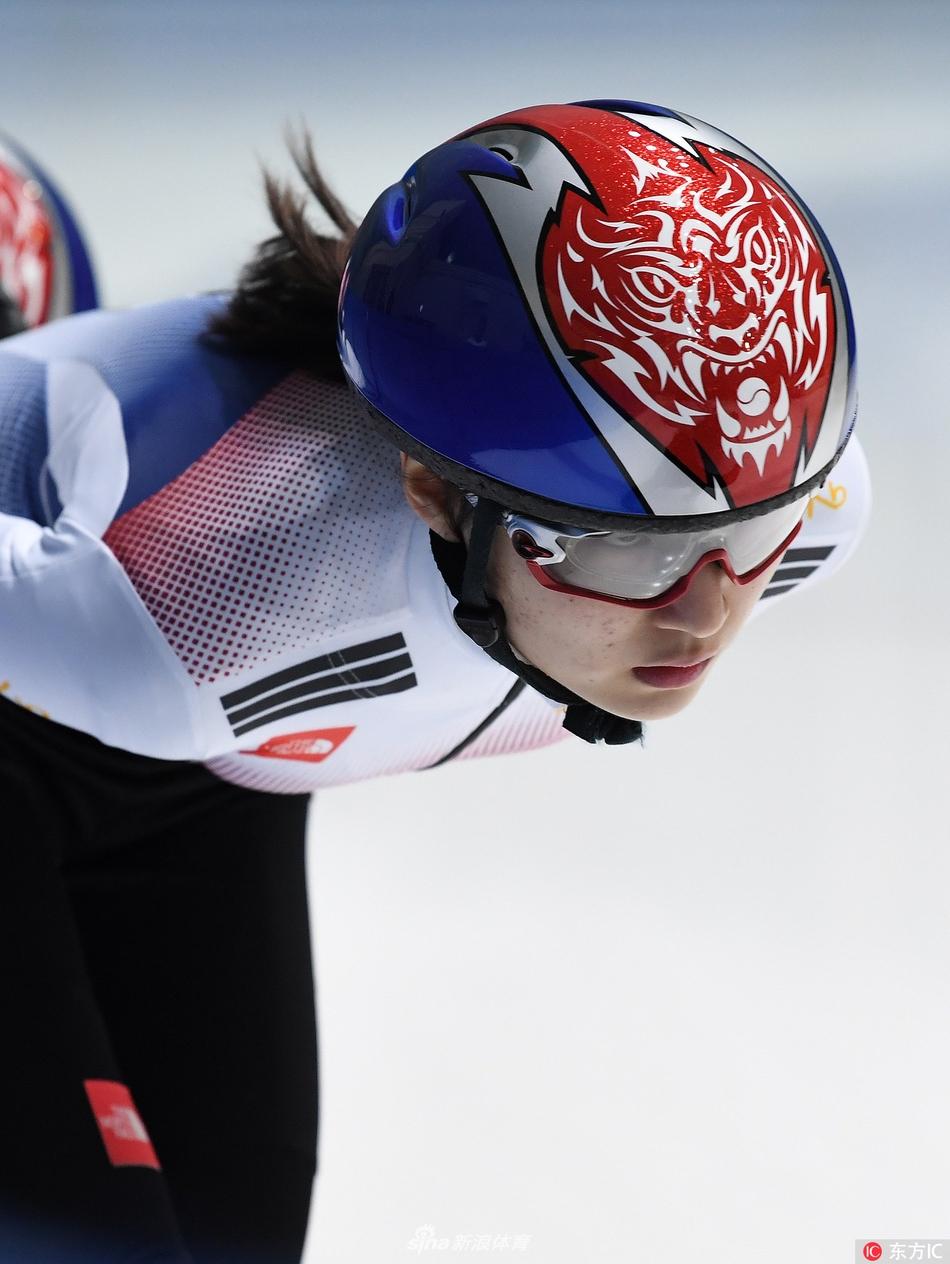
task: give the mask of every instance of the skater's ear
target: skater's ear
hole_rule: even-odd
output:
[[[406,453],[400,452],[403,489],[410,506],[432,531],[451,542],[467,541],[471,507],[461,491],[455,486]]]

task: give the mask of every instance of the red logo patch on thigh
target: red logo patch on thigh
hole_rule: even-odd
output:
[[[139,1165],[161,1170],[156,1154],[140,1116],[125,1085],[111,1080],[84,1080],[84,1085],[97,1125],[111,1163],[116,1166]]]

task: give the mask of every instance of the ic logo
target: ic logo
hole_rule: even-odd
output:
[[[883,1249],[880,1244],[874,1241],[868,1241],[863,1248],[863,1254],[865,1259],[871,1261],[879,1261],[883,1254]]]

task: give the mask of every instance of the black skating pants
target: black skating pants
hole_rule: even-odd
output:
[[[317,1127],[316,1023],[305,879],[306,795],[268,795],[227,784],[200,765],[151,759],[116,750],[0,699],[0,1262],[23,1264],[297,1264],[302,1250],[315,1170]]]

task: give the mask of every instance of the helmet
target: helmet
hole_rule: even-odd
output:
[[[90,259],[74,218],[65,201],[45,173],[24,150],[7,137],[0,135],[0,335],[32,327],[71,313],[96,307],[98,300]]]
[[[339,294],[339,349],[346,377],[383,433],[434,471],[478,498],[464,570],[433,537],[433,552],[449,584],[464,590],[455,619],[484,648],[554,698],[569,692],[538,673],[532,681],[504,641],[504,612],[483,593],[484,566],[496,522],[516,520],[539,558],[532,518],[559,526],[557,563],[576,577],[586,558],[606,557],[604,539],[584,542],[585,532],[636,541],[637,532],[673,534],[686,557],[691,533],[727,533],[754,518],[785,510],[785,530],[841,454],[854,422],[854,334],[846,288],[833,252],[813,215],[779,174],[742,143],[700,120],[662,107],[629,101],[601,100],[516,109],[468,129],[428,152],[376,200],[356,235]]]
[[[633,519],[687,519],[750,516],[799,497],[822,482],[844,446],[852,421],[853,331],[845,288],[834,256],[813,216],[777,173],[739,141],[689,116],[632,101],[599,101],[521,109],[477,125],[427,153],[377,199],[357,234],[340,293],[340,349],[345,371],[360,395],[385,422],[392,437],[447,478],[520,511],[571,524],[627,527]]]

